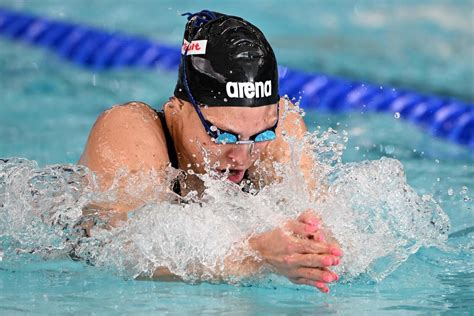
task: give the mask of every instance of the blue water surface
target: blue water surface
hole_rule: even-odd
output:
[[[79,262],[63,261],[43,261],[36,258],[0,263],[0,314],[33,313],[140,313],[259,314],[473,314],[474,290],[473,256],[474,240],[474,156],[468,149],[429,136],[407,122],[381,114],[352,113],[343,115],[309,112],[304,119],[310,129],[331,127],[349,132],[349,140],[344,156],[345,162],[379,158],[383,156],[398,158],[403,164],[410,184],[421,194],[432,194],[450,217],[452,227],[447,250],[422,249],[379,284],[361,279],[350,284],[337,284],[329,295],[323,295],[308,287],[276,286],[270,282],[250,287],[226,285],[166,283],[128,280]],[[191,1],[134,1],[129,3],[113,1],[16,1],[2,0],[0,5],[58,19],[70,20],[112,30],[120,30],[176,45],[180,43],[185,20],[178,13],[206,8],[243,16],[261,28],[273,46],[280,63],[295,68],[341,76],[364,81],[397,86],[469,101],[474,101],[474,68],[472,56],[474,50],[472,1],[291,1],[202,1],[198,3]],[[159,109],[172,92],[176,81],[176,72],[125,69],[100,73],[78,68],[43,50],[0,38],[0,157],[23,157],[38,161],[40,165],[77,162],[96,117],[111,105],[140,99]]]

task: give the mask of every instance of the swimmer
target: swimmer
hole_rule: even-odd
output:
[[[105,189],[110,185],[119,169],[126,168],[131,174],[144,171],[163,170],[170,164],[175,168],[200,174],[207,173],[206,166],[211,166],[214,172],[227,175],[227,180],[237,184],[245,180],[258,188],[277,180],[273,169],[273,162],[284,163],[290,161],[290,149],[281,132],[302,140],[306,129],[303,119],[297,111],[288,111],[283,118],[285,107],[294,107],[289,100],[279,97],[277,62],[272,49],[262,32],[255,26],[239,17],[204,10],[195,14],[188,14],[188,21],[185,27],[177,85],[172,96],[159,113],[143,102],[132,102],[111,108],[99,116],[90,133],[86,146],[79,162],[95,172]],[[330,268],[340,263],[342,251],[336,244],[327,242],[320,219],[309,210],[300,216],[270,231],[253,236],[249,241],[249,246],[259,255],[260,260],[237,263],[233,260],[227,260],[226,273],[250,275],[257,272],[264,265],[276,273],[286,277],[294,283],[314,286],[324,293],[329,292],[328,284],[340,279]],[[119,199],[112,205],[100,206],[115,211],[125,220],[127,212],[140,206],[149,201],[146,196],[136,200]],[[188,177],[177,182],[173,189],[176,194],[184,195],[191,190],[202,191],[202,184],[197,177]],[[303,172],[308,178],[312,163],[310,157],[304,157],[300,164]],[[175,277],[164,267],[157,270],[154,277],[163,280]],[[257,172],[256,161],[265,166],[266,173]],[[307,184],[314,187],[317,183],[309,179]]]

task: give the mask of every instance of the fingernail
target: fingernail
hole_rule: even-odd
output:
[[[319,232],[318,236],[318,240],[321,242],[326,242],[326,240],[324,234],[321,232]]]
[[[325,286],[326,285],[322,282],[315,282],[315,286],[318,288],[324,288]]]
[[[334,274],[335,281],[338,281],[339,280],[339,276],[338,275],[334,273],[333,276]]]
[[[323,291],[325,292],[323,293],[329,293],[330,289],[329,291],[329,288],[326,287]]]
[[[339,248],[331,248],[330,250],[331,254],[336,255],[334,256],[339,256],[339,257],[343,255],[342,249],[341,251]]]
[[[328,283],[333,281],[333,276],[329,273],[324,273],[323,275],[323,279],[325,282],[329,282]]]
[[[322,260],[323,265],[328,266],[332,265],[333,263],[333,261],[331,257],[327,256],[323,259],[323,262]]]
[[[335,259],[334,257],[335,263],[334,261],[334,265],[339,265],[340,261],[340,259],[336,257]]]

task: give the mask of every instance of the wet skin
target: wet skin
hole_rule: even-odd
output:
[[[230,170],[229,180],[238,184],[242,179],[245,171],[252,168],[256,160],[262,158],[262,153],[268,152],[272,146],[272,142],[262,142],[251,145],[230,144],[224,145],[215,144],[207,134],[193,107],[176,99],[173,99],[165,105],[164,109],[168,126],[174,140],[179,159],[180,166],[191,166],[194,172],[201,173],[206,172],[203,154],[203,148],[208,153],[210,160],[208,164],[212,169],[219,171]],[[240,136],[240,140],[247,140],[253,135],[273,127],[277,119],[277,104],[253,108],[231,107],[205,107],[201,109],[205,118],[217,127],[234,133]]]
[[[208,153],[209,166],[219,172],[229,170],[228,180],[237,183],[241,181],[247,169],[251,179],[255,179],[261,175],[256,173],[255,161],[259,160],[269,170],[263,182],[269,183],[275,180],[272,165],[272,161],[287,162],[290,158],[290,150],[282,135],[283,130],[295,137],[302,138],[306,130],[303,120],[297,112],[289,112],[283,120],[285,100],[280,99],[280,120],[276,131],[277,140],[249,145],[217,145],[211,141],[191,104],[173,97],[164,106],[166,121],[174,142],[180,169],[191,169],[196,173],[206,173],[203,149]],[[166,141],[161,123],[155,112],[146,104],[139,102],[132,102],[125,105],[114,107],[100,115],[93,127],[83,154],[79,162],[93,170],[101,181],[102,189],[106,190],[110,185],[118,169],[125,167],[132,173],[150,170],[163,170],[169,163]],[[233,260],[228,260],[227,274],[250,274],[257,271],[260,264],[268,264],[276,273],[286,276],[294,283],[311,285],[326,293],[329,291],[327,284],[339,278],[328,268],[338,264],[342,253],[337,245],[325,242],[320,221],[310,210],[298,218],[288,222],[273,230],[253,237],[249,241],[249,245],[263,257],[261,262],[249,262],[236,266]],[[247,140],[250,136],[267,129],[275,124],[277,117],[276,104],[252,108],[246,107],[202,107],[202,112],[206,119],[218,127],[239,134],[242,140]],[[125,215],[127,211],[139,207],[149,200],[147,195],[135,200],[120,200],[120,193],[119,200],[112,205],[103,206]],[[198,179],[190,177],[186,186],[188,190],[202,190],[202,184]],[[304,174],[309,174],[312,164],[311,157],[303,157],[300,164]],[[170,277],[165,269],[161,269],[154,275],[157,279]]]

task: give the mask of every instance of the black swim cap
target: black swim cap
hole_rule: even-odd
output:
[[[211,106],[237,106],[254,107],[273,104],[279,102],[278,85],[278,72],[276,59],[272,49],[261,31],[255,26],[239,17],[231,16],[205,10],[195,14],[189,14],[184,35],[178,81],[174,93],[176,97],[191,102],[193,97],[196,103]]]

